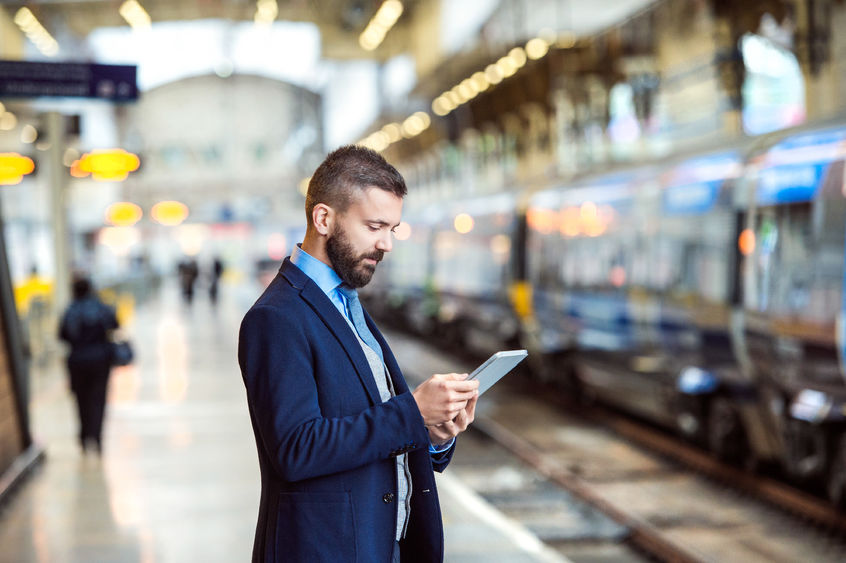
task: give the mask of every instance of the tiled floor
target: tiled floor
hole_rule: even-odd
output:
[[[229,562],[249,560],[259,496],[259,478],[255,448],[236,358],[237,322],[256,295],[255,290],[229,288],[216,310],[201,295],[191,307],[183,306],[175,292],[165,291],[161,299],[139,306],[130,327],[138,362],[113,372],[109,393],[103,459],[81,455],[77,448],[75,411],[60,362],[32,374],[33,401],[31,407],[33,434],[48,454],[45,463],[26,481],[0,515],[0,562]],[[447,561],[561,561],[525,530],[506,519],[448,473],[439,477],[446,529]]]

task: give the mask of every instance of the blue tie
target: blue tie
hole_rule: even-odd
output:
[[[356,290],[344,284],[338,286],[338,290],[346,297],[348,309],[352,323],[362,341],[370,347],[384,361],[382,350],[375,338],[369,329],[364,318],[363,310]]]

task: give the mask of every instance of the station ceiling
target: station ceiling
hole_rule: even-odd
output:
[[[381,4],[381,0],[277,0],[278,14],[275,21],[313,22],[320,28],[324,56],[331,58],[361,58],[373,56],[359,47],[357,39]],[[42,0],[37,2],[16,0],[0,0],[0,5],[12,16],[22,7],[28,8],[51,29],[61,29],[79,37],[84,37],[97,28],[126,26],[128,24],[119,13],[123,0]],[[253,21],[257,10],[257,0],[139,0],[153,22],[167,22],[209,19],[224,19],[232,21]],[[403,0],[404,17],[413,16],[414,9],[420,0]]]

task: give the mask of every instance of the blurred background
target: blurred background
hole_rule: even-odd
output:
[[[238,321],[305,232],[304,197],[309,176],[329,151],[343,144],[362,144],[380,152],[403,173],[409,188],[396,246],[366,291],[369,309],[388,327],[478,359],[506,346],[530,349],[530,379],[579,397],[616,405],[745,468],[767,467],[836,505],[846,504],[846,347],[844,273],[846,118],[846,3],[840,0],[595,0],[44,0],[0,0],[0,209],[6,266],[3,283],[6,366],[0,376],[0,468],[8,491],[51,444],[69,464],[73,423],[61,395],[63,348],[55,336],[74,272],[87,272],[136,344],[137,362],[115,370],[109,399],[119,421],[162,399],[169,405],[214,395],[217,406],[167,436],[175,450],[193,444],[191,427],[226,412],[246,423],[244,488],[255,496],[252,446],[234,353]],[[119,524],[144,520],[130,508],[141,497],[111,506]],[[55,554],[33,539],[22,560]],[[211,372],[235,387],[205,388]],[[109,431],[115,444],[135,430]],[[245,503],[248,537],[253,512]],[[39,514],[36,494],[28,515]]]

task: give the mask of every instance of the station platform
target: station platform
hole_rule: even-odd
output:
[[[174,288],[165,288],[160,296],[137,308],[128,326],[137,356],[135,364],[114,370],[109,389],[102,459],[78,449],[76,412],[59,355],[43,367],[31,371],[31,421],[34,439],[46,450],[46,459],[19,487],[0,511],[0,562],[120,562],[249,561],[259,500],[259,473],[254,441],[236,357],[238,323],[258,292],[255,288],[227,288],[216,308],[201,293],[190,306],[181,302]],[[446,562],[505,562],[566,561],[525,528],[505,516],[448,471],[438,478],[445,528]]]

